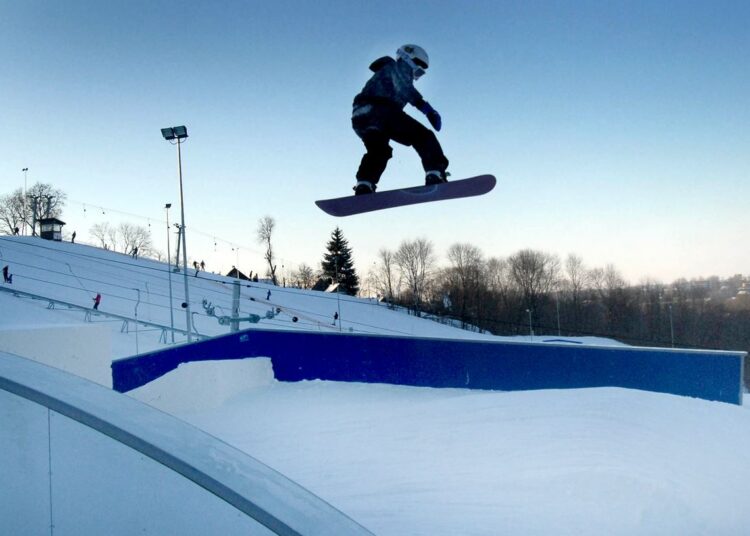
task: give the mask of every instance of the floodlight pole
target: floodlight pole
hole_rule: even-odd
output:
[[[170,321],[172,330],[171,333],[171,340],[174,345],[174,324],[173,305],[172,282],[171,250],[170,245],[170,237],[169,214],[169,208],[171,208],[171,203],[167,203],[165,206],[167,222],[167,239],[168,257],[167,262],[169,286],[169,301]]]
[[[181,215],[182,242],[183,266],[183,274],[186,309],[186,325],[188,342],[192,342],[192,331],[189,294],[189,289],[187,273],[186,238],[186,233],[184,207],[183,185],[181,161],[181,138],[177,136],[178,168],[180,187]]]

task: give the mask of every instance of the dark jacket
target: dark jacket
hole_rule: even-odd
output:
[[[378,59],[370,65],[370,69],[375,73],[368,81],[361,92],[354,98],[353,109],[353,116],[367,113],[372,105],[380,105],[393,106],[402,109],[408,103],[418,107],[425,101],[421,95],[414,86],[414,80],[411,67],[403,61],[398,61],[386,56]]]

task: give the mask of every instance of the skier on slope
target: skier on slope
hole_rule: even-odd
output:
[[[429,65],[428,54],[418,45],[407,44],[397,49],[397,60],[387,56],[377,59],[369,67],[375,73],[354,100],[353,106],[352,125],[355,132],[363,141],[367,151],[362,159],[356,176],[355,195],[373,193],[392,153],[390,140],[406,146],[413,146],[419,155],[426,174],[425,183],[429,185],[446,182],[448,162],[434,133],[402,110],[406,104],[411,104],[425,114],[432,127],[439,132],[441,128],[441,117],[414,87],[414,82],[425,73]]]

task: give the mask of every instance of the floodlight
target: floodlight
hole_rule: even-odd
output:
[[[188,342],[192,342],[192,322],[189,298],[189,288],[187,276],[187,257],[185,225],[185,219],[182,172],[181,155],[181,141],[188,137],[187,130],[184,125],[161,129],[162,135],[166,141],[178,140],[175,144],[172,144],[177,146],[178,166],[178,172],[180,189],[181,217],[181,225],[177,226],[180,228],[181,234],[183,265],[183,275],[185,290],[185,301],[183,305],[186,311],[186,329]],[[165,209],[169,209],[172,204],[166,204]]]

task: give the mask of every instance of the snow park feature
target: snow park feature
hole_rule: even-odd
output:
[[[0,285],[0,351],[5,351],[3,333],[24,329],[54,338],[54,330],[91,325],[110,329],[109,337],[96,343],[87,331],[87,344],[96,346],[101,359],[91,375],[98,376],[102,366],[148,357],[163,349],[206,359],[181,363],[162,353],[171,370],[126,394],[105,390],[107,396],[84,397],[91,411],[120,416],[122,400],[137,421],[137,436],[163,433],[163,448],[207,462],[206,470],[224,471],[235,483],[241,469],[223,457],[212,457],[213,447],[169,436],[163,422],[141,405],[143,401],[217,438],[289,479],[369,531],[379,535],[610,534],[740,534],[750,522],[743,500],[750,488],[750,413],[741,400],[730,403],[620,386],[538,386],[531,390],[464,389],[483,377],[456,344],[499,346],[529,353],[529,382],[538,374],[573,378],[574,368],[541,367],[544,361],[569,361],[606,381],[612,362],[622,371],[635,364],[631,381],[650,381],[655,369],[641,369],[641,353],[675,362],[707,359],[701,384],[695,371],[675,369],[675,385],[719,385],[744,353],[636,348],[610,340],[553,336],[501,337],[466,331],[410,315],[369,300],[253,283],[242,287],[240,317],[261,316],[257,325],[233,334],[216,317],[232,310],[234,281],[205,272],[189,279],[195,326],[203,340],[193,345],[167,344],[161,328],[170,329],[170,308],[178,311],[183,298],[179,288],[169,302],[167,265],[78,244],[45,242],[31,237],[1,237],[0,254],[15,274],[12,285]],[[66,492],[70,501],[53,494],[50,513],[37,501],[16,502],[11,510],[0,501],[0,520],[40,522],[62,534],[63,514],[71,512],[114,522],[139,516],[161,528],[174,515],[205,511],[213,500],[174,504],[184,487],[147,460],[117,468],[124,459],[99,431],[69,435],[80,427],[42,403],[31,415],[5,396],[0,404],[0,442],[21,459],[31,455],[45,463],[35,467],[36,486],[44,487],[52,458],[54,492]],[[463,378],[460,386],[437,388],[390,384],[370,374],[402,373],[431,378],[430,354],[414,356],[408,346],[428,343],[442,378]],[[243,335],[259,354],[278,348],[286,355],[240,359],[224,348],[225,355],[196,354],[201,345]],[[385,354],[394,368],[400,355],[408,364],[402,368],[368,369],[355,344],[367,342],[404,348],[369,356],[373,362]],[[81,393],[31,372],[24,381],[43,393],[82,397]],[[25,473],[3,467],[3,496],[23,489]],[[12,353],[34,359],[35,335],[25,342],[14,336]],[[50,299],[89,308],[97,291],[102,295],[100,311],[87,315],[83,309],[49,305]],[[361,382],[310,378],[320,374],[367,375]],[[77,353],[60,337],[60,368]],[[200,313],[203,298],[216,307],[216,316]],[[73,372],[83,376],[92,357],[89,352]],[[129,491],[138,489],[149,502],[142,510],[131,508],[144,502]],[[331,368],[323,371],[322,346],[326,346]],[[96,498],[84,507],[71,500],[83,496]],[[175,521],[184,535],[200,532]],[[446,367],[463,360],[462,368],[448,374]],[[330,323],[338,304],[341,311],[336,326]],[[8,368],[15,359],[2,356],[0,362]],[[732,392],[741,397],[736,374]],[[185,342],[184,333],[174,332],[178,342]],[[175,330],[185,328],[176,314]],[[276,496],[293,503],[294,495]],[[45,352],[45,364],[56,364]]]
[[[381,383],[427,387],[448,387],[472,389],[517,390],[577,388],[612,386],[663,392],[737,404],[742,404],[743,352],[736,352],[572,345],[557,343],[538,344],[501,341],[477,341],[333,333],[293,332],[274,330],[251,329],[204,341],[113,361],[113,389],[124,392],[137,388],[175,369],[179,364],[193,361],[270,357],[276,379],[282,381],[324,380]]]

